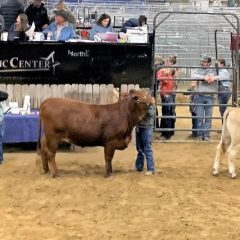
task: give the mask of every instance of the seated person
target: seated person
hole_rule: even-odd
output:
[[[74,25],[75,26],[77,22],[75,15],[74,15],[66,4],[63,0],[59,0],[59,1],[55,6],[55,10],[59,11],[60,10],[65,10],[68,14],[68,21],[69,23]]]
[[[90,40],[94,40],[94,38],[95,34],[100,33],[113,32],[113,29],[111,25],[110,27],[111,23],[111,17],[107,14],[102,14],[95,25],[94,24],[90,32],[89,37]]]
[[[70,39],[75,38],[76,36],[75,30],[72,24],[69,23],[68,18],[69,15],[68,12],[62,9],[63,10],[55,11],[54,10],[55,17],[55,21],[50,24],[47,28],[43,30],[43,32],[48,34],[46,35],[52,40],[66,41]]]
[[[124,23],[121,29],[121,33],[122,32],[126,33],[127,29],[128,28],[132,28],[145,25],[147,24],[147,17],[143,15],[140,15],[139,18],[131,18]]]
[[[0,32],[2,33],[3,32],[5,28],[5,24],[3,15],[0,14]]]
[[[23,40],[21,41],[27,40],[27,37],[25,33],[29,28],[28,23],[28,18],[26,14],[19,14],[16,20],[16,24],[15,22],[10,28],[8,32],[8,40],[10,41],[19,40]]]

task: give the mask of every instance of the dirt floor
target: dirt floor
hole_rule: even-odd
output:
[[[0,240],[7,240],[86,240],[105,239],[128,240],[167,239],[171,240],[180,239],[188,240],[197,239],[223,239],[240,240],[240,177],[232,181],[228,175],[226,158],[223,162],[220,176],[214,178],[211,173],[212,165],[215,153],[216,143],[154,143],[153,147],[157,172],[155,176],[144,176],[144,172],[134,172],[134,163],[136,152],[133,144],[126,150],[117,152],[113,160],[114,175],[107,179],[103,177],[104,171],[103,148],[85,148],[76,153],[70,152],[60,152],[57,156],[57,163],[61,174],[59,178],[54,179],[49,175],[41,175],[35,168],[35,152],[5,153],[5,161],[0,167]]]

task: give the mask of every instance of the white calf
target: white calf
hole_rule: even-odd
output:
[[[217,147],[215,159],[213,167],[213,175],[218,175],[219,172],[220,162],[221,155],[226,152],[228,153],[229,172],[232,178],[236,178],[235,162],[237,154],[240,149],[240,109],[238,108],[227,108],[224,114],[223,119],[223,124],[222,131],[221,140]]]

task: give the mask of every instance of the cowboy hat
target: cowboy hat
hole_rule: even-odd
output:
[[[55,15],[62,16],[64,19],[70,23],[75,24],[76,21],[74,16],[70,11],[66,11],[66,10],[61,9],[59,10],[54,10],[53,12]]]

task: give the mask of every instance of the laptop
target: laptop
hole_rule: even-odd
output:
[[[101,41],[106,42],[118,42],[118,33],[111,32],[108,32],[104,33],[97,33],[96,35],[100,37],[101,39]]]

